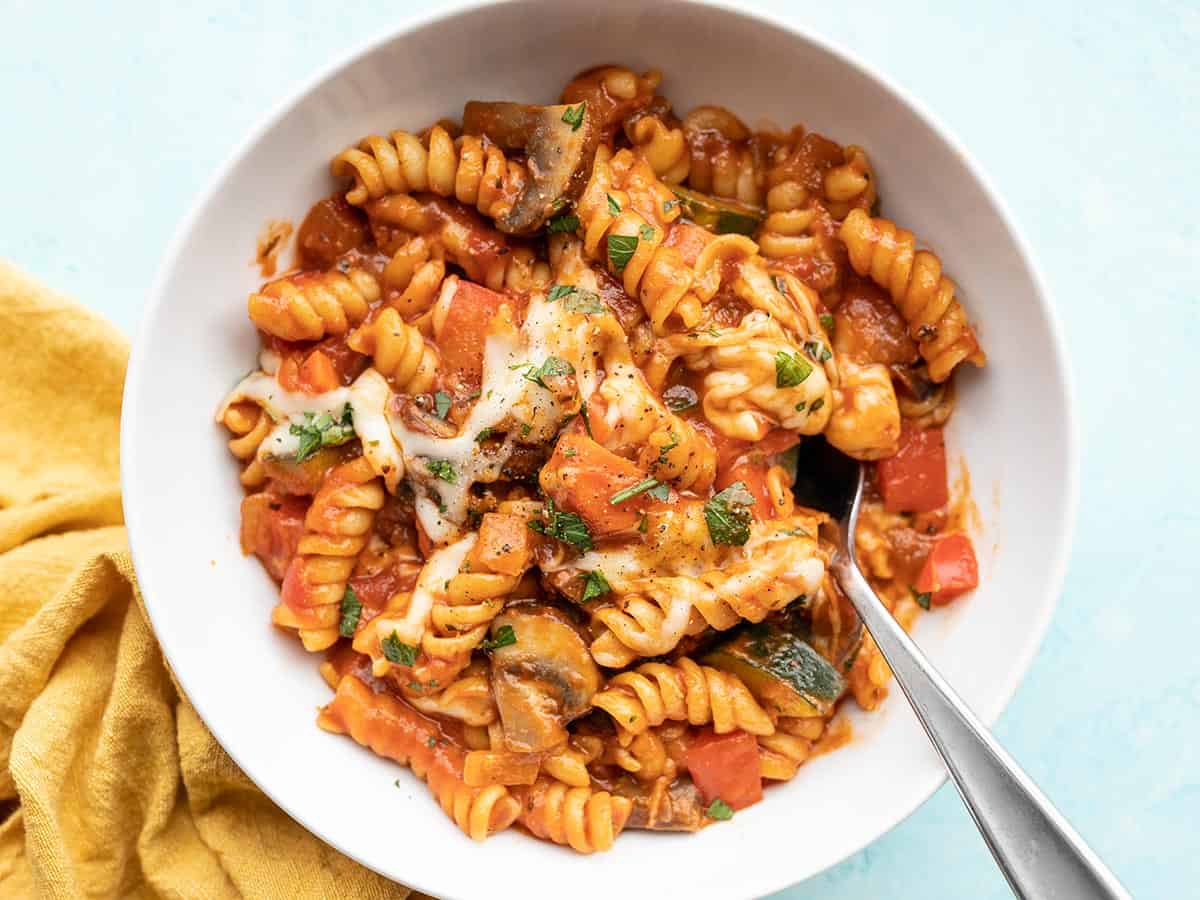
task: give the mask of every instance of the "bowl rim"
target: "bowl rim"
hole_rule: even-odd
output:
[[[1010,704],[1040,648],[1061,597],[1076,530],[1080,495],[1080,445],[1077,394],[1059,314],[1030,246],[1006,201],[956,134],[907,89],[844,46],[787,15],[735,0],[670,0],[712,7],[725,13],[767,25],[832,56],[882,88],[932,130],[959,159],[996,212],[1033,284],[1036,303],[1044,317],[1064,400],[1065,505],[1056,554],[1048,574],[1049,602],[1043,603],[1039,616],[1030,620],[1026,639],[1013,655],[1015,664],[998,691],[994,706],[979,716],[990,728]],[[166,303],[165,287],[196,223],[235,166],[249,155],[262,138],[313,92],[368,55],[411,32],[441,22],[519,0],[447,0],[437,8],[399,17],[393,25],[340,53],[314,71],[280,99],[238,141],[195,196],[165,248],[141,314],[128,361],[122,401],[120,448],[122,497],[130,496],[138,459],[134,437],[147,348],[152,327]],[[229,747],[208,711],[193,699],[190,675],[175,667],[164,642],[158,643],[177,683],[211,734],[256,787],[300,826],[331,847],[377,874],[392,879],[350,848],[333,843],[320,823],[302,816],[291,800],[268,791]],[[796,882],[785,880],[766,888],[773,892],[807,881],[837,865],[885,836],[919,809],[948,779],[944,770],[907,804],[902,804],[880,832],[851,842],[845,853]],[[141,533],[141,512],[134,506],[124,507],[131,556],[143,598],[154,594],[156,587],[146,555],[138,550],[135,533]],[[142,603],[158,641],[154,603]],[[431,893],[437,886],[406,879],[404,885]]]

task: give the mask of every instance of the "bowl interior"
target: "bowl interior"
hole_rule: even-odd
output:
[[[878,713],[854,716],[855,738],[846,748],[808,763],[792,783],[769,790],[765,802],[695,836],[626,833],[610,854],[584,858],[512,831],[471,847],[410,773],[314,726],[314,709],[329,698],[314,659],[268,624],[276,589],[257,563],[239,553],[237,469],[211,416],[224,393],[255,362],[256,343],[243,298],[260,280],[248,260],[265,219],[300,219],[313,200],[332,192],[327,160],[364,134],[422,127],[441,116],[458,117],[469,98],[551,102],[573,72],[610,60],[664,71],[664,92],[681,111],[705,102],[727,105],[748,122],[797,123],[868,150],[878,174],[883,211],[937,250],[960,289],[989,354],[989,368],[960,379],[960,400],[950,433],[952,453],[967,458],[981,519],[976,537],[984,584],[967,602],[921,620],[915,634],[943,672],[987,721],[999,715],[1036,649],[1058,593],[1073,519],[1076,462],[1069,392],[1055,325],[1031,264],[997,202],[956,146],[908,101],[857,64],[809,37],[727,9],[687,4],[583,3],[535,0],[466,11],[414,27],[357,55],[287,104],[238,150],[185,223],[163,265],[130,365],[122,446],[125,504],[137,569],[155,630],[178,677],[205,722],[249,776],[296,819],[339,849],[384,874],[440,896],[556,896],[569,877],[574,896],[606,898],[636,882],[639,895],[744,896],[761,894],[811,876],[865,845],[912,811],[941,782],[943,771],[897,690]]]

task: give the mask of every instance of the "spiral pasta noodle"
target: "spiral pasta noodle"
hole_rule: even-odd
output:
[[[669,127],[660,119],[650,114],[634,120],[627,130],[628,136],[637,154],[648,163],[654,174],[668,184],[679,184],[687,180],[691,163],[690,152],[682,129]]]
[[[521,801],[520,823],[536,836],[571,848],[580,853],[589,853],[608,850],[627,822],[632,809],[632,800],[589,787],[573,787],[553,779],[540,777],[530,788],[514,790]]]
[[[396,390],[402,393],[415,394],[426,392],[433,386],[437,375],[438,355],[434,346],[428,343],[417,328],[405,322],[395,308],[387,307],[380,311],[379,315],[356,330],[346,343],[352,349],[372,357],[374,368],[391,381]]]
[[[985,358],[977,339],[956,296],[956,284],[942,274],[941,263],[936,255],[926,250],[917,251],[913,233],[883,218],[872,218],[860,209],[854,209],[846,218],[839,233],[848,250],[851,264],[858,275],[867,276],[890,293],[928,365],[930,378],[936,382],[945,381],[956,366],[965,360],[979,366],[984,364]]]
[[[266,474],[257,458],[259,447],[274,428],[274,424],[267,413],[255,403],[244,402],[231,404],[222,416],[222,424],[235,436],[228,441],[229,448],[235,457],[246,464],[239,476],[244,487],[258,487],[266,481]]]
[[[772,721],[742,681],[735,675],[702,665],[682,656],[674,664],[646,663],[631,671],[623,672],[611,678],[605,688],[593,698],[593,705],[607,712],[621,728],[635,735],[640,735],[668,720],[688,722],[693,725],[712,724],[715,732],[720,734],[739,729],[758,735],[769,735],[775,731]]]
[[[299,542],[297,555],[290,566],[284,582],[284,601],[275,607],[271,618],[278,626],[297,629],[305,650],[316,651],[325,649],[337,641],[342,599],[357,558],[366,543],[378,510],[383,506],[385,494],[382,484],[365,458],[359,457],[331,469],[314,497],[305,517],[305,533]]]
[[[342,335],[366,318],[370,305],[379,298],[379,284],[371,274],[361,269],[351,269],[345,273],[334,271],[319,273],[305,272],[272,281],[248,298],[249,317],[259,329],[272,336],[291,341],[316,341],[329,334]]]
[[[451,197],[493,219],[501,217],[509,211],[525,186],[527,174],[523,166],[508,160],[500,148],[480,137],[467,135],[454,139],[444,127],[437,125],[430,129],[427,142],[408,132],[395,130],[387,138],[371,135],[336,156],[330,165],[334,177],[352,177],[355,183],[345,196],[350,204],[361,205],[391,194],[406,194],[427,191],[446,197]]]
[[[507,828],[517,819],[522,807],[506,786],[499,785],[477,788],[467,785],[463,779],[464,752],[455,745],[443,739],[436,725],[396,698],[373,692],[355,676],[347,674],[339,681],[335,697],[321,712],[317,723],[327,731],[346,734],[378,754],[410,767],[416,776],[425,780],[444,812],[473,840],[479,841]]]

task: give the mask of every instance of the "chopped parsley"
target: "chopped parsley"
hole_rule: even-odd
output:
[[[572,285],[564,285],[556,284],[550,290],[547,295],[548,302],[554,302],[560,299],[576,292],[577,288]]]
[[[633,256],[638,246],[638,236],[610,234],[607,239],[608,258],[615,272],[619,274],[623,271]]]
[[[486,639],[481,642],[479,646],[481,650],[492,650],[515,644],[517,641],[517,637],[513,628],[511,625],[503,625],[498,629],[494,638]]]
[[[565,299],[563,305],[566,310],[587,315],[608,313],[608,308],[596,293],[589,291],[578,291]]]
[[[426,458],[424,462],[429,472],[439,479],[450,484],[455,484],[458,478],[457,473],[452,464],[446,460]]]
[[[809,340],[804,343],[804,349],[812,358],[818,362],[823,363],[830,359],[832,355],[831,351],[827,348],[823,342],[816,340]]]
[[[564,233],[575,232],[580,226],[580,221],[577,215],[571,214],[565,214],[553,218],[548,222],[547,230],[549,234]]]
[[[446,419],[452,404],[451,398],[446,392],[439,390],[434,394],[435,412],[438,418],[444,420]]]
[[[704,514],[709,533],[714,543],[741,546],[749,540],[751,515],[749,511],[755,500],[744,482],[738,481],[718,493],[705,503]]]
[[[414,666],[419,650],[414,646],[405,643],[400,640],[397,632],[394,631],[380,642],[385,657],[388,661],[398,665],[409,667]]]
[[[616,198],[614,198],[612,194],[607,194],[607,204],[609,213],[615,216],[621,214],[621,207]]]
[[[812,365],[798,354],[793,354],[780,350],[775,354],[776,388],[787,388],[794,387],[804,382],[811,374],[813,370]]]
[[[573,513],[560,511],[555,506],[552,499],[548,499],[542,513],[545,519],[529,521],[528,526],[536,532],[572,545],[582,552],[590,551],[594,545],[590,531],[581,517]]]
[[[910,585],[910,591],[916,603],[925,610],[929,610],[931,605],[931,592],[918,592],[914,587]]]
[[[531,364],[525,364],[516,368],[524,367],[526,371],[522,374],[524,378],[549,390],[549,386],[545,382],[545,377],[564,377],[575,373],[575,369],[568,361],[556,356],[550,356],[542,363],[540,367],[536,367]]]
[[[696,391],[685,385],[672,385],[664,391],[662,396],[669,409],[675,412],[681,412],[694,407],[698,405],[699,399]]]
[[[638,495],[652,490],[657,488],[661,485],[665,487],[658,479],[652,478],[648,478],[630,487],[617,492],[610,497],[609,502],[614,505],[624,502]]]
[[[479,431],[475,436],[475,440],[477,443],[481,443],[488,439],[495,433],[495,428],[488,426]]]
[[[827,334],[832,335],[834,330],[835,322],[833,315],[829,313],[821,313],[819,317],[820,324]]]
[[[341,618],[339,628],[339,634],[343,637],[350,638],[354,636],[361,614],[362,604],[353,589],[347,584],[340,605]]]
[[[598,570],[593,570],[585,574],[583,589],[580,599],[580,603],[585,603],[594,598],[610,592],[612,588],[603,573]]]
[[[644,224],[639,227],[639,233],[642,240],[649,241],[653,240],[655,236],[655,230],[650,224]]]
[[[578,130],[582,124],[585,112],[586,102],[582,102],[576,107],[568,107],[562,116],[562,121],[571,126],[573,131]]]
[[[731,819],[734,813],[733,809],[724,801],[718,796],[710,805],[706,811],[707,816],[712,819],[719,821],[725,821]]]
[[[310,458],[321,448],[342,445],[355,437],[351,407],[349,403],[344,405],[340,420],[335,421],[329,413],[316,414],[305,411],[303,424],[292,424],[289,429],[289,433],[299,438],[296,461],[302,462]]]

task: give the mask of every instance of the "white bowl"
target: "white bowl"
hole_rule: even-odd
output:
[[[965,373],[949,441],[968,461],[983,525],[976,535],[983,586],[963,603],[921,619],[916,638],[984,720],[994,721],[1024,674],[1048,623],[1062,580],[1076,504],[1077,458],[1074,416],[1059,330],[1034,265],[1003,206],[966,153],[916,102],[857,60],[793,25],[722,8],[694,4],[531,0],[422,19],[365,48],[315,79],[265,119],[219,172],[180,229],[162,265],[129,365],[122,436],[124,502],[137,570],[153,625],[171,665],[202,718],[243,770],[289,814],[328,843],[387,876],[443,897],[576,897],[651,896],[738,897],[759,895],[810,877],[866,845],[910,814],[943,781],[944,773],[898,690],[874,715],[853,714],[855,737],[848,747],[810,762],[791,783],[768,790],[764,802],[694,836],[626,832],[609,853],[585,858],[511,830],[477,846],[461,835],[409,772],[315,726],[313,711],[330,697],[313,658],[268,624],[277,591],[257,562],[239,553],[237,469],[211,416],[220,398],[255,360],[256,336],[246,317],[245,297],[260,279],[247,261],[266,218],[300,218],[311,203],[332,190],[327,161],[367,132],[422,127],[474,98],[550,102],[575,71],[604,61],[663,70],[665,92],[681,110],[703,103],[726,104],[747,121],[801,122],[842,142],[865,145],[877,169],[884,212],[935,248],[958,284],[990,358],[985,371]]]

